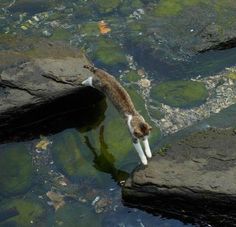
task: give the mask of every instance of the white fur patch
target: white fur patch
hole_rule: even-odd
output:
[[[128,127],[130,131],[131,134],[133,135],[134,130],[132,126],[131,125],[131,121],[133,117],[132,115],[128,114],[126,115],[128,119],[127,120]]]
[[[143,141],[145,153],[148,158],[151,158],[152,156],[152,155],[149,144],[148,139],[148,138],[146,135]]]
[[[83,81],[82,84],[84,85],[93,87],[92,80],[94,78],[90,77],[89,78]]]
[[[144,153],[139,141],[137,143],[133,143],[134,146],[140,158],[142,163],[145,165],[147,165],[147,159]]]

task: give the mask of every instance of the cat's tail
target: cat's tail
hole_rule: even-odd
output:
[[[93,73],[95,73],[96,68],[94,66],[90,65],[84,65],[84,69],[85,68],[92,72]]]

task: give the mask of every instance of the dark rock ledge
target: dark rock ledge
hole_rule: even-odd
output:
[[[94,89],[88,88],[81,86],[81,81],[92,75],[82,66],[88,64],[88,60],[80,50],[71,48],[61,43],[53,43],[45,41],[38,41],[33,44],[33,48],[28,46],[25,50],[18,51],[13,49],[9,51],[0,51],[0,137],[5,136],[7,132],[10,135],[14,129],[30,123],[47,117],[51,114],[57,114],[60,112],[66,112],[72,109],[84,109],[100,101],[104,96]],[[14,58],[17,54],[17,59]]]
[[[167,150],[163,156],[164,149],[162,149],[162,155],[156,154],[146,167],[138,167],[126,182],[123,188],[123,195],[124,203],[133,206],[150,211],[155,214],[160,214],[170,217],[177,217],[188,222],[201,224],[205,223],[224,224],[231,224],[236,223],[236,154],[235,150],[236,146],[236,133],[235,129],[211,129],[206,131],[195,133],[178,142],[174,142]]]

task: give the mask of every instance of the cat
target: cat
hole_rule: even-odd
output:
[[[84,69],[85,68],[91,71],[93,75],[81,83],[84,85],[93,87],[97,89],[106,95],[109,99],[126,121],[128,127],[132,138],[133,144],[143,164],[147,166],[147,160],[146,156],[151,159],[152,155],[149,144],[148,139],[149,134],[152,128],[144,119],[138,112],[135,108],[133,103],[128,93],[122,86],[113,76],[101,69],[96,68],[90,65],[84,65]],[[145,153],[144,153],[141,145],[139,140],[143,140],[144,148]]]

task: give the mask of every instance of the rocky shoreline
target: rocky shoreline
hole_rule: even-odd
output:
[[[25,51],[18,51],[13,50],[8,52],[7,58],[10,59],[18,53],[19,59],[13,65],[9,62],[2,61],[0,64],[1,71],[0,78],[0,96],[1,100],[0,111],[0,120],[1,136],[5,136],[6,133],[10,134],[14,129],[28,125],[32,122],[47,118],[52,114],[53,115],[79,108],[83,109],[92,105],[102,99],[104,95],[93,89],[80,86],[82,81],[92,74],[83,68],[84,64],[90,63],[83,53],[75,48],[73,49],[66,45],[61,43],[54,43],[43,40],[38,40],[38,42],[28,43]],[[0,51],[0,58],[4,60],[4,51]],[[31,57],[32,52],[33,56]]]
[[[235,209],[236,193],[235,177],[236,171],[235,165],[236,161],[235,147],[236,145],[235,138],[236,136],[235,129],[210,129],[205,131],[194,133],[181,140],[162,148],[162,152],[157,153],[149,163],[148,167],[138,167],[126,182],[123,188],[123,199],[126,204],[144,209],[156,214],[168,215],[171,217],[177,217],[189,222],[201,224],[201,222],[229,224],[235,223],[236,207]]]

